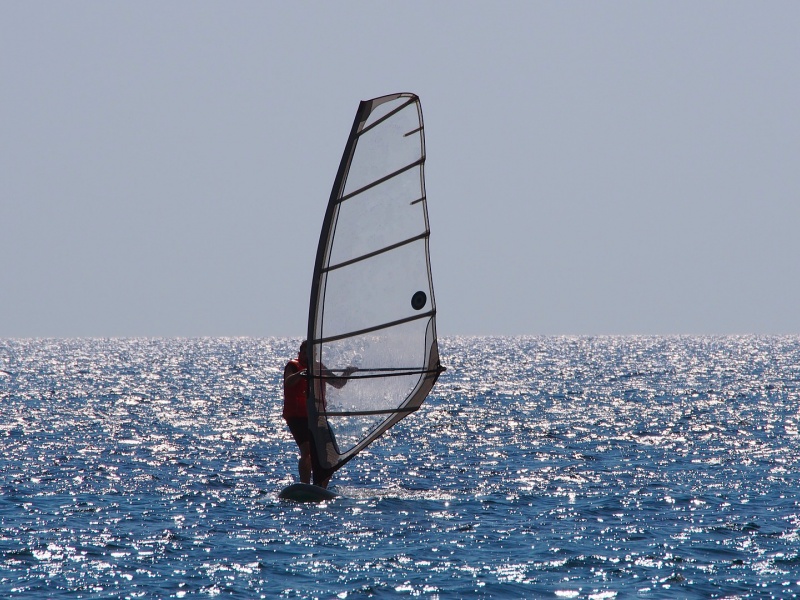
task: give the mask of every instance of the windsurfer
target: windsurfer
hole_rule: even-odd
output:
[[[300,346],[297,358],[290,360],[284,368],[284,397],[283,416],[300,450],[300,456],[298,467],[301,483],[310,483],[312,478],[315,485],[326,488],[334,470],[325,468],[320,464],[314,444],[313,435],[308,425],[307,396],[308,386],[306,377],[308,365],[306,350],[307,344],[305,339]],[[338,389],[345,386],[349,376],[358,369],[352,366],[345,369],[342,376],[337,377],[322,364],[321,373],[324,377],[323,381]]]

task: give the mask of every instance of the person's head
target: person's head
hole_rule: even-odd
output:
[[[307,341],[303,340],[300,345],[298,355],[298,360],[302,366],[307,366]]]

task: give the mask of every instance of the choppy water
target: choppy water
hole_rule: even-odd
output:
[[[344,496],[326,505],[300,505],[277,500],[278,491],[293,480],[297,454],[280,416],[280,378],[284,361],[296,352],[296,340],[268,339],[0,341],[0,597],[105,598],[228,596],[247,598],[371,598],[417,596],[432,598],[793,598],[800,592],[800,337],[641,338],[453,338],[442,341],[443,362],[449,367],[426,404],[336,475],[333,487]]]

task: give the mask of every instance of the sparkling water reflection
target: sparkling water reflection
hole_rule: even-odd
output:
[[[451,338],[441,344],[446,371],[426,404],[337,474],[334,484],[343,497],[323,505],[301,505],[279,501],[276,493],[294,478],[296,454],[280,417],[280,379],[284,360],[296,353],[297,339],[120,340],[8,340],[0,342],[0,521],[0,595],[7,597],[180,597],[223,594],[249,598],[356,598],[406,596],[438,598],[795,597],[800,589],[799,512],[798,503],[800,339],[795,337]]]

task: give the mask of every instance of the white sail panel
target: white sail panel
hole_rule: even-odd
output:
[[[384,119],[390,113],[397,111],[398,109],[410,104],[415,104],[414,109],[416,111],[419,104],[415,96],[408,94],[397,94],[382,97],[371,101],[372,105],[369,109],[369,113],[364,120],[362,125],[362,129],[371,127],[378,121]]]
[[[426,267],[426,245],[423,239],[399,247],[392,251],[379,254],[370,259],[352,263],[327,273],[325,292],[325,313],[319,337],[327,338],[350,334],[373,327],[393,322],[417,315],[411,305],[413,295],[419,291],[428,292],[428,271]]]
[[[326,411],[328,419],[336,434],[336,442],[340,453],[350,451],[379,426],[399,408],[399,400],[408,396],[420,380],[419,365],[425,363],[429,357],[424,355],[424,345],[418,341],[425,338],[428,320],[415,320],[398,326],[389,332],[379,331],[325,344],[324,361],[333,361],[337,364],[358,364],[361,370],[355,374],[369,374],[369,377],[352,377],[345,387],[338,389],[329,386],[326,391]],[[387,364],[394,365],[390,370],[384,370]]]
[[[331,249],[330,264],[335,265],[377,251],[389,244],[407,240],[426,232],[419,226],[425,223],[425,207],[422,202],[410,203],[422,197],[420,186],[420,173],[418,169],[412,169],[393,178],[390,185],[379,185],[350,198],[339,205],[336,227],[336,242]],[[385,226],[386,222],[391,223],[390,231]]]
[[[435,307],[428,247],[429,232],[424,180],[424,130],[418,97],[410,94],[396,94],[361,103],[337,175],[320,237],[311,298],[308,343],[310,371],[309,417],[321,464],[331,470],[339,467],[395,423],[420,406],[441,371],[436,340]],[[326,384],[351,365],[358,368],[343,387]]]
[[[363,129],[358,141],[359,149],[351,164],[346,184],[342,195],[346,197],[354,192],[422,159],[424,152],[422,145],[423,138],[417,103],[406,103],[405,107],[376,123],[369,129]],[[391,146],[387,145],[387,140],[392,140]]]

